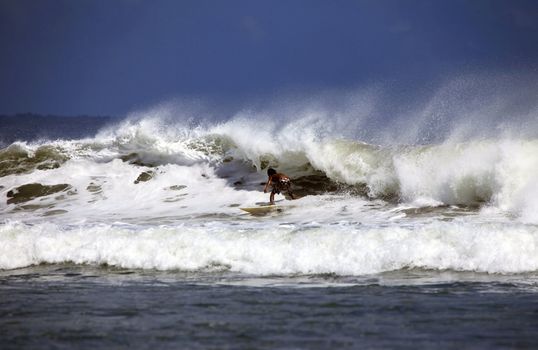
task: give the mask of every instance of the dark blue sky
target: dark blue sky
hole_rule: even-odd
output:
[[[476,70],[501,71],[515,69],[535,69],[538,58],[538,1],[433,0],[369,1],[241,1],[35,0],[0,0],[0,113],[32,112],[68,115],[79,114],[118,115],[169,99],[185,96],[237,103],[294,90],[349,89],[376,84],[384,84],[404,90],[418,89],[447,75]]]

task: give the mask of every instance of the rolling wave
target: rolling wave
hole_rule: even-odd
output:
[[[462,223],[456,224],[439,221],[415,227],[397,225],[379,226],[367,226],[343,224],[314,226],[294,225],[266,225],[256,228],[240,228],[228,224],[197,226],[156,226],[143,229],[105,224],[82,227],[63,227],[50,223],[28,226],[14,221],[0,227],[0,269],[10,269],[44,263],[103,264],[127,268],[193,271],[230,271],[260,275],[319,274],[360,275],[414,268],[440,270],[471,271],[493,273],[521,273],[538,270],[538,233],[534,227],[519,225]]]
[[[95,138],[71,141],[61,140],[39,144],[15,143],[0,151],[1,190],[7,201],[4,211],[12,209],[15,195],[31,183],[46,186],[67,184],[79,192],[76,196],[84,198],[78,205],[98,201],[103,205],[133,185],[144,187],[144,192],[162,193],[165,188],[188,185],[190,196],[203,193],[208,181],[220,184],[214,188],[215,193],[239,191],[259,191],[261,182],[265,182],[265,169],[270,166],[291,176],[300,195],[347,192],[372,199],[382,199],[394,203],[425,203],[429,205],[492,206],[529,222],[537,221],[538,187],[533,179],[538,170],[538,141],[530,139],[489,139],[455,143],[448,141],[440,144],[420,145],[379,146],[320,133],[310,122],[303,122],[304,129],[298,129],[297,125],[260,129],[257,123],[243,119],[235,119],[228,122],[201,127],[187,127],[166,124],[156,118],[126,121],[100,132]],[[171,201],[169,194],[163,194],[154,200],[160,202]],[[44,201],[44,195],[37,194],[26,199]],[[114,181],[119,175],[123,181]]]

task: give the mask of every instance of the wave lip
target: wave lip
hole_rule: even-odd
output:
[[[108,225],[63,228],[53,224],[26,225],[18,222],[9,222],[0,229],[0,269],[11,269],[44,263],[104,264],[127,268],[192,271],[222,269],[257,275],[335,274],[345,276],[372,274],[409,268],[467,271],[508,274],[538,271],[538,231],[534,226],[522,225],[454,223],[431,223],[416,227],[390,226],[386,227],[334,226],[309,227],[292,225],[263,228],[245,227],[238,229],[227,225],[155,227],[136,230]]]

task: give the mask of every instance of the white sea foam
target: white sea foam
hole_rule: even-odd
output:
[[[50,223],[29,226],[18,222],[10,222],[0,228],[0,268],[9,269],[43,263],[105,264],[129,268],[195,270],[222,269],[258,275],[281,274],[316,274],[361,275],[408,268],[488,272],[493,273],[517,273],[538,270],[538,231],[535,226],[496,224],[480,224],[462,222],[437,222],[413,227],[390,225],[374,227],[357,225],[310,226],[306,225],[272,225],[235,227],[221,223],[208,224],[201,226],[158,226],[147,228],[106,225],[63,227]]]

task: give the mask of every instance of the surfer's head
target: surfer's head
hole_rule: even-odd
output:
[[[267,173],[269,177],[277,173],[273,168],[269,168],[267,171]]]

